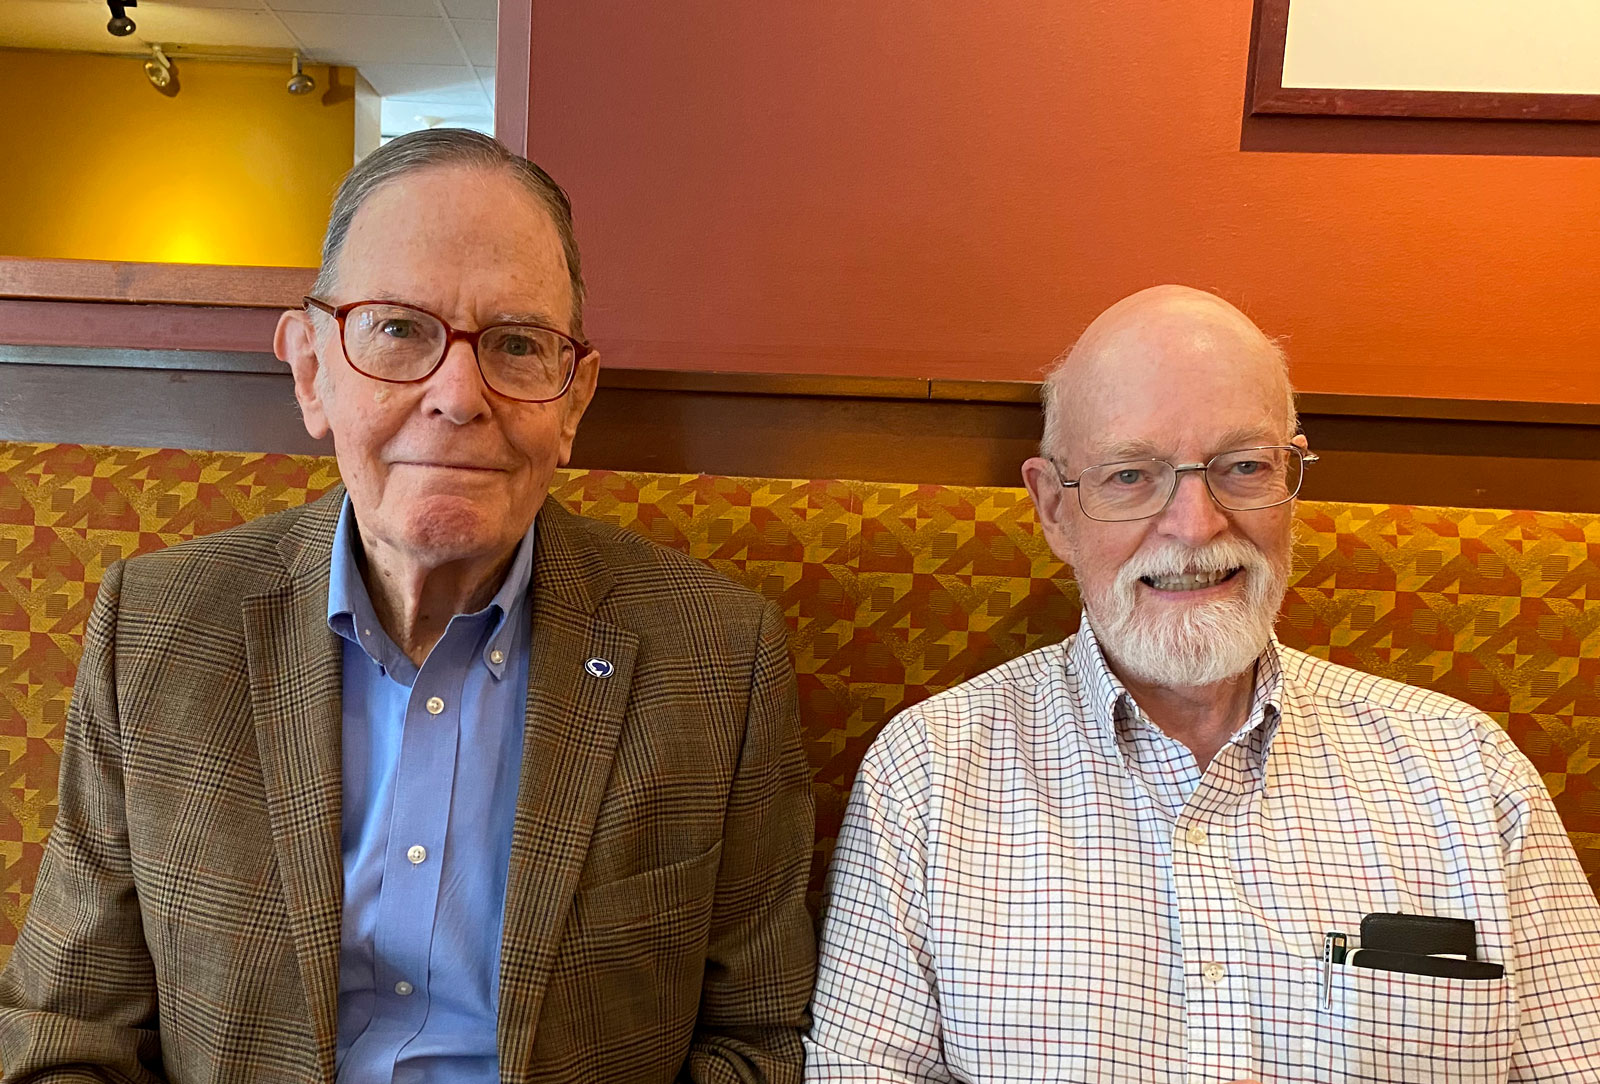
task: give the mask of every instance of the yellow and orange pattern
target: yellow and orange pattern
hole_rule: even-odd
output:
[[[1077,588],[1045,546],[1025,493],[1013,489],[571,471],[558,474],[554,494],[574,511],[617,523],[695,556],[777,602],[788,617],[818,798],[818,842],[813,888],[818,887],[856,767],[879,726],[899,709],[1077,627]],[[1279,632],[1285,643],[1347,665],[1440,690],[1493,714],[1542,772],[1592,881],[1600,893],[1600,516],[1307,502],[1299,506],[1295,569]],[[0,947],[12,943],[26,909],[54,808],[58,755],[81,635],[96,586],[108,563],[307,501],[338,481],[331,458],[0,443],[0,799],[6,804],[0,819]]]

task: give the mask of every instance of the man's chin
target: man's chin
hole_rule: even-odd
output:
[[[1182,600],[1171,603],[1142,599],[1125,619],[1113,622],[1096,620],[1091,612],[1090,619],[1105,656],[1122,673],[1146,684],[1172,688],[1199,687],[1233,679],[1248,671],[1271,640],[1271,620],[1250,613],[1226,595],[1210,600]]]
[[[526,530],[526,525],[514,532],[514,525],[507,523],[505,515],[484,507],[478,502],[453,494],[443,494],[421,500],[409,509],[402,531],[406,546],[418,557],[435,566],[463,560],[497,559],[508,555]]]

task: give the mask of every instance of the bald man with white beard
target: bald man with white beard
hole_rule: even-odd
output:
[[[832,866],[805,1076],[812,1081],[1114,1082],[1118,1084],[1600,1081],[1600,910],[1537,772],[1487,715],[1445,696],[1346,669],[1280,646],[1271,631],[1288,584],[1294,501],[1311,454],[1296,421],[1283,352],[1233,306],[1208,293],[1168,285],[1132,295],[1099,317],[1047,377],[1042,452],[1022,469],[1051,550],[1074,569],[1085,607],[1080,631],[902,712],[875,741],[858,774]]]

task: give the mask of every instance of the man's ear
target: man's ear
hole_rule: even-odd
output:
[[[322,439],[329,433],[329,427],[321,394],[317,386],[320,361],[316,349],[317,332],[309,313],[303,310],[288,310],[281,315],[275,331],[273,343],[275,356],[290,366],[293,378],[295,395],[300,407],[303,423],[312,439]]]
[[[1073,565],[1073,550],[1070,518],[1075,512],[1076,495],[1061,483],[1060,475],[1055,465],[1045,458],[1035,456],[1025,461],[1021,469],[1023,481],[1032,499],[1051,550],[1063,562]]]
[[[592,350],[578,361],[572,383],[564,397],[556,404],[562,412],[558,451],[558,464],[563,467],[568,464],[579,423],[596,390],[600,359],[598,351]]]

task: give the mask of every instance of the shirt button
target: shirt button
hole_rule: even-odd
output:
[[[1207,842],[1208,836],[1204,828],[1197,825],[1189,828],[1186,833],[1185,838],[1190,845],[1197,847],[1203,847]]]
[[[491,650],[489,657],[492,664],[498,665],[504,662],[505,658],[505,653],[499,649]]]
[[[443,712],[445,708],[445,702],[440,698],[435,696],[429,698],[425,703],[426,710],[432,715],[437,715]]]
[[[396,994],[403,997],[408,996],[412,993],[414,989],[413,985],[406,981],[402,980],[395,984],[394,989]]]
[[[420,845],[412,845],[406,853],[409,861],[414,865],[421,864],[426,860],[427,854],[426,849]]]
[[[1205,965],[1202,970],[1202,975],[1207,982],[1212,984],[1219,983],[1224,977],[1226,973],[1224,966],[1219,963],[1212,962]]]

